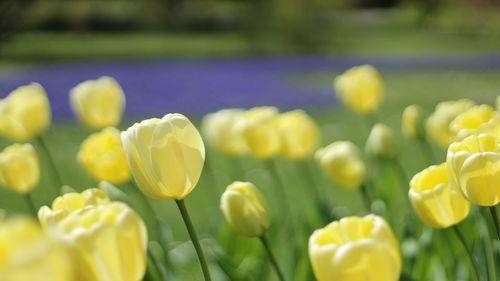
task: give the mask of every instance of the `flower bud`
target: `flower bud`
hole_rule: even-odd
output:
[[[270,226],[271,219],[268,210],[261,194],[253,184],[249,182],[239,182],[237,181],[228,186],[225,192],[222,194],[220,206],[223,213],[228,223],[232,225],[236,231],[242,235],[254,237],[263,235]]]
[[[122,141],[132,174],[142,192],[155,199],[171,199],[180,200],[187,196],[195,187],[201,175],[205,159],[205,147],[202,139],[194,125],[183,114],[167,114],[161,119],[156,118],[145,120],[132,126],[121,134]]]
[[[495,112],[493,108],[487,105],[478,105],[470,108],[466,111],[457,116],[450,124],[450,129],[455,135],[456,140],[462,140],[466,137],[471,135],[490,132],[490,128],[494,130],[497,126],[500,121],[500,113]]]
[[[309,239],[309,255],[317,281],[341,280],[358,281],[394,281],[399,280],[402,265],[399,247],[389,226],[383,218],[373,215],[368,215],[364,217],[347,217],[333,222],[321,229],[316,230]]]
[[[418,105],[413,104],[405,108],[402,115],[402,132],[405,137],[412,139],[419,139],[421,140],[425,138],[425,131],[423,127],[423,115],[422,108]]]
[[[250,153],[257,158],[269,158],[278,155],[281,149],[280,136],[276,126],[275,120],[279,113],[277,109],[273,107],[255,107],[244,113],[237,125],[248,148]]]
[[[19,141],[26,141],[42,133],[50,124],[51,118],[50,105],[45,91],[40,84],[33,83],[18,88],[13,91],[5,98],[0,101],[0,134],[12,140]]]
[[[378,124],[374,125],[368,137],[366,144],[366,150],[367,154],[380,158],[387,159],[395,159],[399,154],[399,146],[396,140],[393,132],[391,128],[383,124]]]
[[[500,185],[497,184],[500,182],[500,142],[498,138],[488,135],[483,134],[479,135],[473,135],[466,138],[462,141],[451,144],[448,149],[447,158],[447,171],[450,184],[468,200],[472,203],[483,206],[494,206],[500,202]]]
[[[114,184],[118,184],[128,182],[130,178],[130,172],[121,141],[120,135],[120,131],[112,127],[109,127],[101,131],[90,135],[81,145],[77,157],[80,164],[84,167],[86,171],[99,181],[107,181]]]
[[[89,128],[93,130],[116,126],[120,123],[125,105],[125,96],[122,89],[118,83],[112,77],[103,76],[96,80],[91,80],[85,81],[72,88],[70,92],[70,103],[73,110],[79,121]]]
[[[15,192],[22,194],[29,193],[39,182],[39,174],[40,174],[38,157],[35,150],[31,144],[13,144],[0,152],[0,184]]]
[[[352,68],[346,71],[334,80],[334,87],[338,98],[350,109],[359,113],[366,114],[376,111],[383,97],[383,82],[377,70],[372,65],[360,65]]]
[[[202,130],[203,136],[209,144],[222,153],[230,155],[242,155],[247,152],[247,148],[240,132],[237,130],[236,125],[245,111],[241,109],[224,109],[222,110],[208,114],[202,119]]]
[[[436,143],[443,147],[446,147],[454,141],[456,137],[456,132],[452,131],[450,127],[450,123],[459,115],[474,106],[474,102],[470,100],[466,99],[461,99],[454,101],[447,101],[439,103],[436,107],[434,112],[430,115],[426,122],[426,133],[427,137]]]
[[[429,167],[414,176],[410,182],[409,198],[416,212],[422,221],[434,228],[446,228],[459,223],[468,216],[470,207],[470,203],[463,197],[461,193],[451,187],[448,182],[446,171],[446,163]]]
[[[277,118],[276,123],[281,139],[282,146],[281,153],[285,158],[292,159],[299,159],[311,156],[318,146],[320,135],[319,129],[313,119],[302,110],[295,110],[280,114]]]
[[[315,155],[316,160],[319,165],[330,178],[334,182],[342,187],[349,188],[358,188],[363,184],[366,174],[366,168],[361,156],[359,149],[352,143],[348,141],[339,141],[331,144],[324,148],[318,150]]]

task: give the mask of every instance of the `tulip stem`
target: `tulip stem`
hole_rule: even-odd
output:
[[[301,160],[298,168],[301,169],[307,180],[310,187],[306,188],[308,190],[312,189],[313,195],[317,204],[322,217],[325,223],[329,223],[332,220],[330,204],[322,195],[321,189],[319,187],[316,183],[314,177],[314,173],[311,168],[307,160]]]
[[[432,165],[437,164],[436,157],[429,142],[425,139],[419,139],[418,141],[420,145],[420,147],[428,163],[428,165]]]
[[[405,186],[409,185],[409,181],[406,173],[404,170],[404,169],[399,160],[400,159],[396,159],[392,160],[392,163],[397,172],[401,182],[400,183],[402,188],[405,193],[408,191],[406,187]]]
[[[493,221],[497,233],[497,237],[500,241],[500,223],[499,219],[495,206],[490,206],[489,208]]]
[[[470,261],[474,272],[476,281],[480,281],[481,279],[479,271],[478,266],[472,252],[467,244],[465,239],[461,231],[457,225],[453,225],[452,227],[454,231],[459,239],[463,247],[466,251],[468,255]]]
[[[201,266],[205,281],[209,281],[211,280],[209,271],[207,263],[205,257],[195,230],[189,215],[183,199],[179,200],[175,200],[176,203],[182,216],[183,220],[191,239],[195,249]]]
[[[60,189],[63,185],[63,182],[55,163],[55,162],[45,141],[42,136],[42,135],[37,136],[37,140],[40,146],[44,152],[51,168],[53,175],[56,180],[57,188],[57,194],[60,194]]]
[[[27,193],[23,195],[23,197],[25,200],[28,206],[29,210],[36,219],[37,217],[37,211],[34,203],[30,193]]]
[[[278,263],[273,253],[266,235],[264,233],[263,235],[259,237],[259,238],[263,245],[265,249],[266,253],[276,272],[278,276],[280,281],[285,281],[285,279],[283,273],[280,268]]]
[[[369,194],[368,188],[366,183],[364,183],[360,186],[359,190],[364,204],[368,212],[370,212],[371,208],[371,198]]]

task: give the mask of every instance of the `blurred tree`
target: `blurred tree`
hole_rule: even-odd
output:
[[[21,19],[25,10],[28,6],[34,2],[34,0],[2,0],[0,3],[0,43],[7,39],[11,35],[16,31],[22,21]]]

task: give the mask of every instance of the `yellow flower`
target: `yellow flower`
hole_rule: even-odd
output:
[[[339,141],[331,144],[324,148],[318,150],[315,155],[316,160],[320,166],[331,179],[332,181],[345,188],[359,188],[364,181],[366,173],[366,168],[361,156],[359,149],[352,143],[348,141]]]
[[[125,96],[122,89],[115,79],[110,77],[104,76],[96,80],[90,80],[82,82],[70,90],[70,103],[75,114],[84,125],[90,129],[101,129],[107,127],[119,125],[125,106]]]
[[[46,236],[35,222],[25,218],[13,218],[0,222],[0,280],[5,281],[18,281],[39,280],[62,281],[70,281],[77,280],[74,271],[71,254],[66,247],[56,241]]]
[[[399,146],[397,141],[391,128],[383,124],[376,124],[372,129],[368,137],[366,144],[366,151],[369,155],[381,158],[392,159],[396,158],[399,153]]]
[[[373,215],[362,217],[348,217],[331,223],[325,227],[314,232],[309,239],[309,255],[317,281],[343,280],[356,281],[398,281],[401,271],[401,258],[398,245],[390,228],[383,218]]]
[[[450,124],[450,129],[456,136],[456,140],[461,140],[468,136],[475,134],[494,132],[488,129],[494,129],[498,126],[497,125],[500,121],[500,114],[496,113],[493,108],[487,105],[479,105],[470,108],[466,111],[457,116]]]
[[[39,161],[35,150],[31,144],[13,144],[0,152],[0,183],[11,190],[21,194],[25,194],[31,191],[39,182]]]
[[[276,126],[275,120],[279,112],[275,107],[255,107],[245,112],[242,116],[237,125],[249,150],[250,154],[259,158],[269,158],[278,155],[281,149],[280,136]]]
[[[446,163],[439,165],[431,166],[415,175],[410,182],[409,198],[416,212],[425,223],[435,228],[446,228],[459,223],[466,218],[469,212],[470,204],[461,194],[449,185],[446,172]]]
[[[383,82],[377,70],[372,65],[360,65],[352,68],[346,71],[334,80],[334,87],[338,97],[348,107],[354,111],[364,114],[371,113],[377,109],[383,97]]]
[[[137,123],[121,134],[122,140],[130,168],[135,180],[142,192],[155,199],[171,199],[180,200],[187,196],[195,187],[200,177],[205,159],[205,150],[203,142],[198,132],[191,122],[183,114],[167,114],[162,119],[154,118]]]
[[[41,209],[39,215],[42,221],[49,217],[58,217],[57,213],[63,213],[67,215],[55,220],[46,220],[44,224],[47,231],[67,243],[77,255],[78,273],[81,280],[96,281],[137,281],[142,280],[145,272],[146,260],[147,233],[143,221],[133,210],[123,203],[115,202],[108,203],[95,201],[91,203],[83,201],[74,193],[71,198],[67,197],[60,197],[54,201],[52,210],[46,206]],[[96,196],[90,197],[96,199]]]
[[[474,106],[474,102],[467,99],[461,99],[454,101],[447,101],[439,103],[436,107],[434,112],[430,115],[426,122],[426,134],[430,139],[443,147],[446,147],[454,141],[456,137],[456,132],[453,132],[450,127],[450,123],[459,115]]]
[[[51,118],[50,105],[45,91],[42,86],[36,83],[32,83],[18,88],[13,91],[4,99],[0,101],[0,134],[10,139],[17,141],[25,141],[34,137],[42,133],[50,124]]]
[[[236,124],[245,111],[241,109],[224,109],[217,112],[208,114],[202,119],[202,133],[207,142],[215,148],[223,153],[230,155],[244,155],[248,150],[240,132],[236,129]]]
[[[319,142],[320,134],[317,126],[313,119],[302,110],[294,110],[279,115],[276,121],[279,132],[280,133],[282,146],[281,153],[285,158],[292,159],[298,159],[308,157],[316,150]]]
[[[423,126],[423,117],[422,108],[418,105],[413,104],[405,108],[402,115],[402,131],[404,136],[408,138],[415,139],[424,139],[425,133]]]
[[[114,184],[119,184],[129,181],[130,177],[130,172],[120,137],[120,132],[111,126],[99,132],[92,134],[81,144],[77,158],[78,160],[86,170],[89,173],[99,181],[107,181]]]
[[[468,200],[472,203],[483,206],[494,206],[500,202],[500,165],[500,142],[498,138],[488,135],[482,134],[480,135],[473,135],[466,138],[462,141],[453,143],[449,147],[447,155],[447,171],[450,184],[458,190]]]
[[[228,186],[221,198],[220,207],[228,223],[232,225],[237,232],[246,236],[262,236],[270,226],[271,219],[266,205],[261,194],[253,184],[249,182],[239,182],[237,181]]]

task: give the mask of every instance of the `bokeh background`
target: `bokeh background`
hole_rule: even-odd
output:
[[[438,102],[449,99],[470,98],[479,103],[493,104],[500,90],[500,2],[493,0],[98,0],[1,0],[0,5],[0,97],[4,97],[16,87],[34,81],[41,83],[48,92],[55,124],[45,134],[65,183],[78,191],[95,186],[94,180],[82,171],[75,159],[79,144],[90,133],[74,123],[68,100],[68,91],[81,81],[107,75],[114,77],[122,86],[128,99],[123,129],[138,120],[171,112],[185,113],[198,125],[204,114],[228,107],[248,108],[260,105],[274,105],[283,110],[303,108],[317,120],[321,127],[323,145],[338,140],[351,140],[363,148],[368,131],[360,117],[339,106],[332,89],[332,79],[350,66],[368,63],[380,69],[386,84],[385,100],[380,110],[380,120],[396,129],[400,127],[401,112],[406,105],[418,102],[429,114]],[[236,172],[234,161],[208,150],[209,167],[196,190],[187,200],[188,207],[215,264],[216,280],[238,280],[227,276],[221,263],[244,272],[261,261],[246,259],[248,251],[260,256],[258,241],[240,237],[225,225],[218,209],[218,199],[226,185],[236,179],[251,180],[263,190],[275,215],[283,212],[271,187],[273,181],[262,162],[248,158],[241,162],[244,169]],[[152,202],[165,221],[165,235],[172,245],[169,257],[180,280],[201,280],[195,257],[173,202]],[[334,187],[318,170],[314,180],[326,191],[339,216],[356,214],[364,210],[357,194]],[[405,173],[412,175],[426,166],[423,156],[415,152],[415,143],[400,138]],[[279,171],[293,198],[301,198],[305,183],[290,163],[281,160]],[[435,264],[436,280],[453,280],[467,261],[457,262],[452,259]],[[42,176],[42,183],[32,194],[37,205],[49,204],[54,197],[51,178]],[[13,211],[27,212],[22,199],[6,190],[0,190],[0,206]],[[379,184],[398,184],[398,175],[389,167],[381,166]],[[296,213],[308,212],[313,201],[302,200],[293,202]],[[288,247],[285,238],[277,246],[278,257],[286,264]],[[279,218],[271,230],[272,237],[280,237],[279,224]],[[444,162],[444,152],[435,147],[435,152]],[[394,228],[401,227],[404,221],[392,222]],[[263,280],[275,280],[270,271]],[[461,249],[452,249],[455,256],[463,253]],[[385,207],[397,213],[397,205]],[[397,189],[394,196],[407,196]],[[9,141],[1,139],[0,144],[3,148]],[[286,268],[287,274],[291,275],[295,268]],[[42,165],[42,172],[49,172],[47,165]]]

